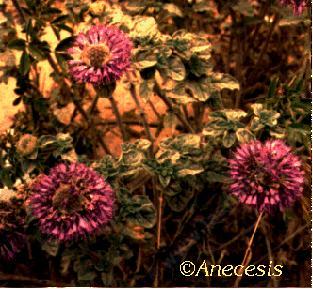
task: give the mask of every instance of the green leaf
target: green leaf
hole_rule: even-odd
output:
[[[135,195],[122,206],[121,213],[126,221],[127,220],[130,223],[135,226],[141,226],[145,228],[150,228],[154,227],[156,220],[156,212],[154,207],[152,203],[148,197],[144,195]]]
[[[96,162],[95,170],[96,170],[102,174],[105,178],[112,177],[116,176],[119,172],[118,171],[117,165],[116,167],[113,157],[110,155],[105,155],[102,159]]]
[[[153,81],[144,81],[139,84],[139,96],[146,102],[148,101],[153,94],[153,90],[155,85],[155,82]]]
[[[170,184],[171,180],[171,176],[165,176],[159,175],[158,177],[159,181],[163,188],[165,188]]]
[[[253,133],[249,130],[245,128],[239,128],[236,132],[237,140],[238,138],[239,143],[249,143],[251,141],[255,139],[255,137]]]
[[[55,241],[47,241],[42,244],[41,249],[48,253],[50,255],[54,257],[57,255],[59,247],[58,243]]]
[[[211,57],[211,54],[212,46],[209,42],[204,39],[200,37],[198,39],[194,39],[194,46],[191,47],[191,52],[193,55],[197,55],[200,59],[207,60]]]
[[[210,96],[210,94],[206,92],[204,86],[203,88],[199,82],[185,81],[187,82],[182,82],[177,84],[167,95],[171,98],[178,100],[181,103],[185,104],[196,101],[206,101]]]
[[[48,8],[44,10],[43,14],[60,14],[61,12],[61,10],[57,8],[53,7],[48,7]]]
[[[20,50],[24,50],[26,45],[24,39],[16,38],[18,39],[14,39],[10,41],[9,40],[8,47],[8,48],[13,49]]]
[[[218,173],[214,171],[207,171],[205,175],[206,175],[206,180],[210,183],[216,183],[214,182],[221,183],[228,183],[232,180],[230,178],[225,175]]]
[[[233,78],[227,75],[222,74],[218,73],[211,73],[210,75],[200,78],[196,80],[190,80],[176,84],[174,88],[169,90],[167,94],[170,98],[176,99],[182,103],[186,103],[194,101],[199,101],[204,102],[210,99],[216,99],[220,98],[221,92],[224,89],[231,89],[229,90],[239,89],[239,85],[237,81]]]
[[[143,151],[147,151],[151,146],[151,142],[149,140],[145,139],[140,139],[136,141],[135,144],[137,148]]]
[[[60,272],[63,276],[68,274],[70,267],[71,264],[74,258],[74,254],[73,253],[69,251],[65,251],[62,255],[60,262]]]
[[[222,142],[223,146],[228,148],[235,144],[237,137],[237,130],[242,129],[246,126],[239,121],[247,115],[243,110],[236,110],[226,109],[218,111],[212,112],[209,117],[209,122],[205,126],[203,130],[203,134],[211,139],[214,143],[218,144]]]
[[[252,108],[255,115],[257,116],[261,115],[260,114],[264,108],[263,109],[263,104],[259,103],[255,103],[251,105],[251,109]]]
[[[44,59],[46,55],[45,56],[45,51],[43,51],[37,46],[33,44],[30,44],[29,47],[29,51],[32,56],[37,60],[39,61],[40,60]]]
[[[55,50],[56,51],[60,52],[61,51],[65,51],[72,46],[73,42],[75,38],[71,36],[72,37],[67,37],[61,40],[56,47]]]
[[[275,96],[278,85],[278,79],[273,79],[275,80],[271,80],[270,83],[269,87],[268,98],[271,98]]]
[[[274,127],[278,124],[278,120],[281,114],[277,112],[272,110],[265,109],[262,104],[258,103],[256,103],[252,105],[251,106],[254,112],[254,118],[252,119],[251,126],[251,130],[253,131],[257,131],[265,127],[273,128]]]
[[[69,26],[63,23],[57,23],[55,26],[62,30],[69,31],[67,32],[73,33],[73,29]]]
[[[293,124],[287,128],[287,137],[288,143],[294,146],[298,145],[299,144],[304,144],[306,148],[310,148],[311,134],[311,127],[307,125],[299,124]]]
[[[68,15],[61,15],[59,16],[52,21],[51,23],[54,24],[58,23],[63,22],[68,19]]]
[[[225,110],[221,110],[221,111],[225,116],[228,120],[236,122],[247,116],[247,113],[241,110],[237,109],[236,110],[232,109],[223,109]]]
[[[59,30],[56,26],[56,25],[51,24],[51,27],[58,40],[60,39],[60,31]]]
[[[171,78],[176,81],[182,81],[185,79],[186,75],[186,70],[184,65],[182,61],[179,57],[171,57],[169,60],[169,68],[168,66],[169,71],[168,72]]]
[[[58,157],[62,156],[62,154],[66,153],[73,149],[72,141],[72,137],[68,134],[58,133],[57,136],[49,135],[43,135],[39,138],[38,143],[41,155],[45,155],[47,156],[52,155],[57,158]]]
[[[201,138],[199,135],[195,134],[182,134],[175,137],[173,137],[167,138],[161,141],[160,146],[162,148],[170,148],[175,149],[181,151],[187,151],[191,149],[193,149],[200,148]]]
[[[20,104],[23,99],[23,97],[19,97],[15,99],[12,104],[14,105],[12,106],[15,106],[19,104]]]
[[[35,1],[36,0],[25,0],[26,5],[32,10],[34,11],[36,6]]]
[[[220,73],[214,73],[212,77],[213,77],[212,83],[213,82],[215,88],[216,88],[219,90],[225,89],[234,90],[239,90],[240,88],[239,82],[233,77],[231,75]]]
[[[183,190],[178,194],[172,196],[166,195],[165,194],[165,198],[167,202],[167,203],[172,210],[176,212],[180,212],[184,210],[187,206],[189,202],[192,198],[194,195],[194,191],[190,188],[188,189]]]
[[[55,54],[56,56],[57,61],[61,68],[65,71],[67,70],[67,63],[68,57],[67,59],[66,54],[58,53]]]
[[[190,58],[189,67],[190,65],[190,72],[195,75],[195,76],[200,77],[204,75],[210,70],[210,66],[207,62],[202,60],[198,57],[194,55]]]
[[[210,12],[213,13],[212,11],[214,8],[209,4],[211,3],[205,0],[198,0],[193,2],[192,3],[192,7],[195,12],[197,12],[209,14]],[[222,3],[226,1],[221,2]]]
[[[31,66],[31,61],[29,56],[30,55],[25,52],[24,51],[21,57],[19,68],[19,70],[22,75],[26,75],[29,71]]]
[[[135,63],[134,61],[135,66],[139,69],[143,69],[153,67],[157,64],[157,60],[156,55],[152,50],[142,50],[137,53],[135,57]]]
[[[97,276],[96,272],[92,271],[85,271],[85,272],[81,270],[80,269],[77,273],[77,277],[79,281],[90,281],[94,280]]]
[[[77,271],[77,277],[79,281],[90,281],[94,280],[97,276],[96,272],[95,272],[93,264],[89,256],[79,255],[77,259],[74,261],[73,265],[73,269],[76,273]]]
[[[227,148],[229,148],[234,145],[237,139],[236,134],[233,132],[229,132],[225,131],[224,134],[222,141],[223,146]]]
[[[183,17],[184,15],[182,10],[176,5],[171,3],[166,3],[168,4],[164,4],[163,9],[165,10],[171,15],[179,17]]]
[[[178,30],[173,34],[172,41],[172,45],[175,50],[177,54],[185,60],[189,60],[192,56],[196,56],[201,59],[206,61],[211,58],[211,53],[212,45],[208,41],[205,35],[201,34],[187,33],[183,30]]]
[[[26,34],[31,35],[32,35],[34,30],[31,19],[27,19],[29,20],[26,20],[25,25],[25,30]]]
[[[254,15],[254,10],[252,4],[247,0],[239,0],[239,1],[235,6],[234,4],[233,9],[237,12],[246,16],[253,17]]]
[[[170,112],[168,112],[163,118],[163,124],[164,128],[170,128],[175,129],[178,123],[178,121],[177,117],[174,113]]]
[[[154,37],[158,34],[159,30],[158,32],[157,24],[154,18],[152,17],[138,17],[133,21],[135,21],[133,29],[130,34],[131,37],[140,38],[150,38],[150,39]]]
[[[140,151],[134,144],[125,143],[123,144],[122,145],[122,150],[123,152],[121,162],[126,165],[132,167],[136,167],[140,166],[145,158],[144,152]]]
[[[178,176],[182,176],[181,177],[189,175],[196,175],[202,173],[204,170],[202,166],[198,164],[190,164],[187,168],[183,168],[178,171]]]

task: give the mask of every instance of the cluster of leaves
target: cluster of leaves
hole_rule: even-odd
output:
[[[134,64],[140,74],[139,85],[140,95],[147,101],[154,91],[156,91],[173,100],[174,103],[185,104],[192,102],[205,102],[210,98],[219,98],[221,90],[227,88],[232,90],[239,89],[239,85],[235,79],[228,75],[213,72],[213,66],[210,59],[212,47],[205,35],[188,33],[184,30],[177,31],[171,35],[161,33],[158,28],[158,24],[153,17],[144,16],[126,17],[124,13],[119,19],[115,19],[112,15],[113,23],[119,23],[123,28],[129,32],[135,44],[134,57]],[[110,13],[117,13],[113,10],[108,12],[108,17],[110,17]],[[162,9],[169,9],[166,5]],[[141,8],[135,11],[140,12]]]

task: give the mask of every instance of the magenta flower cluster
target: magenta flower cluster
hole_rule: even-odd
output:
[[[129,38],[120,30],[117,27],[100,24],[92,26],[86,33],[82,32],[78,34],[72,47],[68,51],[73,59],[68,61],[69,69],[70,73],[75,81],[82,83],[87,82],[96,85],[100,85],[113,82],[120,79],[123,74],[130,66],[130,61],[132,44]]]
[[[302,14],[306,5],[306,1],[304,0],[280,0],[280,3],[283,5],[287,5],[292,6],[294,14],[297,15],[298,15]]]
[[[112,219],[115,197],[113,191],[110,186],[101,175],[85,165],[80,163],[75,163],[69,164],[61,163],[51,169],[48,175],[40,175],[38,180],[32,187],[32,193],[29,202],[33,215],[38,219],[40,229],[43,234],[60,242],[65,241],[76,240],[79,238],[84,238],[97,232]]]
[[[292,153],[290,148],[282,140],[269,140],[263,144],[259,141],[254,141],[250,143],[241,145],[235,153],[233,158],[229,161],[230,165],[230,175],[233,182],[230,187],[231,193],[237,197],[241,203],[254,206],[260,211],[264,210],[269,211],[277,206],[282,210],[294,203],[295,200],[301,196],[303,192],[304,174],[301,168],[301,163],[297,156]]]
[[[1,200],[0,205],[0,259],[7,261],[11,261],[15,258],[16,254],[20,252],[24,248],[26,239],[24,232],[24,217],[20,216],[17,208],[13,202],[2,202]]]

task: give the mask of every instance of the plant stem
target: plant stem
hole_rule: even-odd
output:
[[[99,86],[94,86],[98,96],[97,95],[98,98],[101,97],[109,99],[109,100],[111,104],[112,111],[115,116],[117,122],[121,132],[123,141],[128,140],[128,136],[123,123],[122,117],[119,111],[118,106],[113,96],[113,93],[115,89],[116,84],[114,82],[113,84],[109,84],[98,87]]]
[[[263,230],[265,231],[264,233],[266,240],[266,245],[267,247],[269,260],[267,261],[271,262],[273,259],[272,251],[269,238],[268,239],[268,235],[266,231],[267,230]],[[279,283],[275,276],[275,274],[273,274],[273,268],[274,267],[270,266],[271,279],[275,288],[279,287]],[[269,286],[267,287],[271,287],[273,286]]]
[[[146,115],[143,109],[140,104],[136,91],[135,86],[132,82],[130,85],[130,89],[131,95],[136,104],[136,105],[139,110],[141,119],[142,119],[143,126],[145,130],[146,135],[149,141],[150,141],[152,145],[151,147],[153,151],[153,146],[154,140],[149,126],[146,117]]]
[[[242,267],[243,266],[239,272],[238,276],[234,284],[234,287],[238,287],[240,282],[242,278],[243,272],[248,264],[249,264],[251,257],[252,254],[251,249],[254,239],[256,231],[259,225],[263,215],[264,210],[259,213],[259,215],[254,226],[252,235],[250,238],[243,260],[241,263]]]
[[[232,32],[231,34],[229,44],[227,56],[226,65],[225,69],[227,73],[230,73],[231,68],[230,67],[231,63],[231,59],[233,47],[234,37]]]
[[[93,125],[93,121],[86,112],[81,105],[79,100],[76,96],[75,93],[73,93],[68,85],[62,77],[60,77],[61,84],[68,94],[72,96],[73,102],[76,108],[84,118],[88,124],[88,128],[92,127]],[[110,154],[110,152],[107,146],[103,140],[99,132],[98,130],[94,131],[94,134],[97,140],[100,144],[105,152]],[[47,54],[47,59],[49,63],[53,69],[58,75],[62,75],[61,71],[59,70],[58,66],[50,54]]]
[[[48,54],[47,57],[47,59],[49,63],[55,72],[59,75],[61,74],[60,70],[57,64],[54,60],[50,54]],[[61,81],[64,82],[64,81],[65,80]]]
[[[158,206],[157,223],[157,227],[156,246],[156,250],[157,252],[160,248],[161,242],[161,236],[162,222],[162,218],[163,200],[163,192],[161,191],[158,198]],[[160,261],[158,256],[157,255],[155,271],[154,287],[159,287],[159,272],[160,266],[159,261]],[[153,191],[156,192],[156,190]]]
[[[93,99],[92,103],[89,108],[88,111],[88,115],[91,116],[96,108],[99,98],[100,97],[99,94],[96,94],[95,98]]]
[[[160,122],[162,121],[162,118],[160,114],[159,114],[151,100],[148,100],[148,102],[153,111]]]
[[[195,133],[195,131],[191,126],[182,113],[179,109],[175,109],[173,106],[173,105],[169,98],[162,92],[160,87],[156,84],[155,89],[157,94],[163,101],[166,104],[170,111],[174,113],[181,122],[188,132]]]
[[[158,288],[159,287],[158,285],[159,281],[158,283],[159,277],[159,262],[157,259],[155,270],[155,276],[153,286],[154,288]]]
[[[163,119],[156,109],[156,108],[150,99],[149,101],[148,99],[148,102],[153,111],[157,118],[159,122],[157,127],[156,127],[157,129],[154,136],[156,138],[158,137],[162,129],[163,125]],[[151,122],[149,125],[151,126]]]
[[[276,13],[274,17],[274,18],[271,24],[269,32],[267,36],[266,41],[264,45],[257,61],[255,67],[257,68],[262,60],[262,59],[264,55],[267,50],[269,43],[271,37],[274,30],[276,24],[278,23],[279,19],[278,15]]]
[[[203,116],[205,111],[205,107],[198,102],[194,103],[193,102],[193,106],[195,122],[197,129],[197,131],[201,131],[203,126]]]
[[[130,125],[143,126],[142,122],[138,120],[123,120],[123,123]],[[102,126],[109,125],[116,125],[116,121],[114,120],[106,120],[104,121],[96,122],[95,125],[104,125]],[[155,122],[153,122],[148,124],[149,127],[155,128],[159,127],[160,124]]]
[[[73,102],[78,111],[82,114],[86,121],[87,121],[88,127],[92,127],[93,125],[92,121],[89,118],[87,114],[81,106],[79,102],[80,101],[73,100]],[[94,133],[97,140],[99,142],[103,149],[107,154],[111,154],[110,150],[109,149],[103,140],[98,130],[95,130]]]
[[[24,21],[25,23],[25,17],[23,11],[20,6],[17,0],[12,0],[12,2],[14,6],[18,12],[23,23]]]
[[[311,227],[307,224],[299,228],[286,238],[278,245],[272,249],[272,251],[276,251],[280,248],[285,244],[291,240],[305,229]],[[253,263],[256,264],[260,264],[264,259],[265,261],[266,256],[264,256],[262,257]]]
[[[93,121],[86,112],[81,105],[80,102],[74,92],[73,98],[73,102],[76,108],[85,119],[89,128],[94,126],[94,122]],[[109,149],[103,140],[98,130],[94,130],[93,132],[97,140],[100,144],[105,152],[109,154],[111,154]]]
[[[118,106],[115,100],[112,95],[108,97],[109,101],[110,101],[113,113],[115,115],[116,119],[117,122],[121,132],[123,141],[128,140],[128,137],[123,123],[121,115],[119,111]]]
[[[99,126],[106,126],[110,125],[112,126],[116,126],[117,124],[116,120],[107,120],[103,121],[95,122],[94,125]],[[132,126],[130,125],[139,126],[143,126],[142,122],[138,120],[123,120],[123,123]],[[152,128],[157,128],[157,129],[161,127],[162,125],[159,123],[155,122],[151,122],[147,125]],[[184,127],[183,127],[180,125],[178,125],[176,129],[180,131],[184,131]]]
[[[237,16],[235,11],[231,8],[230,9],[230,13],[232,21],[232,25],[236,28],[235,33],[235,44],[237,49],[236,54],[236,64],[235,75],[238,81],[241,85],[242,86],[243,79],[242,76],[242,53],[241,55],[243,39],[241,38],[244,36],[242,32],[240,34],[237,32],[238,26]],[[240,90],[236,91],[235,108],[238,108],[240,104],[241,100],[241,95],[242,95]]]
[[[61,86],[65,91],[68,95],[68,96],[72,96],[73,94],[69,85],[65,81],[61,71],[58,66],[58,65],[52,57],[51,54],[47,54],[47,56],[46,56],[49,63],[53,69],[54,71],[58,76],[58,81],[60,81],[60,84]]]
[[[163,192],[160,192],[160,194],[158,200],[158,212],[157,229],[157,237],[156,248],[158,249],[160,248],[161,240],[161,231],[162,217],[163,199]]]
[[[22,284],[20,285],[25,285],[25,282],[31,282],[29,283],[39,284],[42,286],[56,286],[55,282],[54,282],[51,280],[42,280],[35,278],[13,274],[0,273],[0,281],[12,281],[19,282],[19,280]],[[69,286],[70,284],[63,283],[61,284],[57,284],[60,286]]]
[[[248,42],[251,45],[247,45],[247,50],[249,46],[250,47],[253,47],[254,49],[256,41],[256,37],[261,27],[264,22],[263,20],[266,14],[267,13],[270,6],[270,0],[265,3],[264,2],[264,6],[262,6],[262,10],[260,14],[260,19],[262,19],[256,26],[253,32],[253,33],[252,37],[249,37]],[[247,52],[249,51],[244,51],[244,56]]]
[[[89,127],[91,124],[91,122],[87,114],[81,105],[79,100],[74,97],[73,100],[73,102],[76,108],[85,119]]]

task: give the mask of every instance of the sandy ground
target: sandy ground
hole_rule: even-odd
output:
[[[16,82],[14,78],[9,78],[8,84],[2,83],[0,85],[0,91],[2,92],[2,96],[0,99],[0,133],[4,132],[12,126],[15,113],[24,109],[23,103],[13,107],[13,102],[16,97],[14,91]],[[137,107],[130,94],[123,83],[122,83],[117,86],[114,97],[118,105],[121,114],[129,115],[129,119],[133,119],[133,115],[136,111],[136,118],[139,119]],[[120,154],[121,150],[120,146],[122,142],[119,129],[115,128],[107,132],[104,138],[111,152],[116,155]],[[98,116],[99,121],[114,121],[115,117],[112,113],[110,102],[106,99],[100,99],[97,106]],[[41,76],[43,85],[41,85],[41,90],[48,99],[53,84],[53,80],[49,77],[50,69],[48,65],[41,65]],[[149,104],[141,101],[141,105],[145,112],[149,123],[155,123],[159,120]],[[165,104],[155,96],[152,96],[151,100],[157,110],[161,115],[166,109]],[[73,110],[72,103],[69,106],[62,109],[64,112],[62,122],[66,123],[70,120]],[[172,128],[167,128],[162,131],[156,140],[172,135]],[[143,126],[132,125],[131,128],[144,136]],[[84,107],[87,108],[90,104],[91,98],[86,103]],[[151,131],[154,136],[156,129],[152,127]],[[61,115],[57,109],[54,110],[57,115]]]
[[[8,84],[2,83],[0,85],[1,96],[0,99],[0,134],[8,130],[13,123],[14,116],[19,110],[23,109],[23,105],[21,104],[17,106],[13,106],[13,102],[16,97],[16,96],[13,90],[14,90],[16,81],[12,78],[10,78],[8,82]]]

